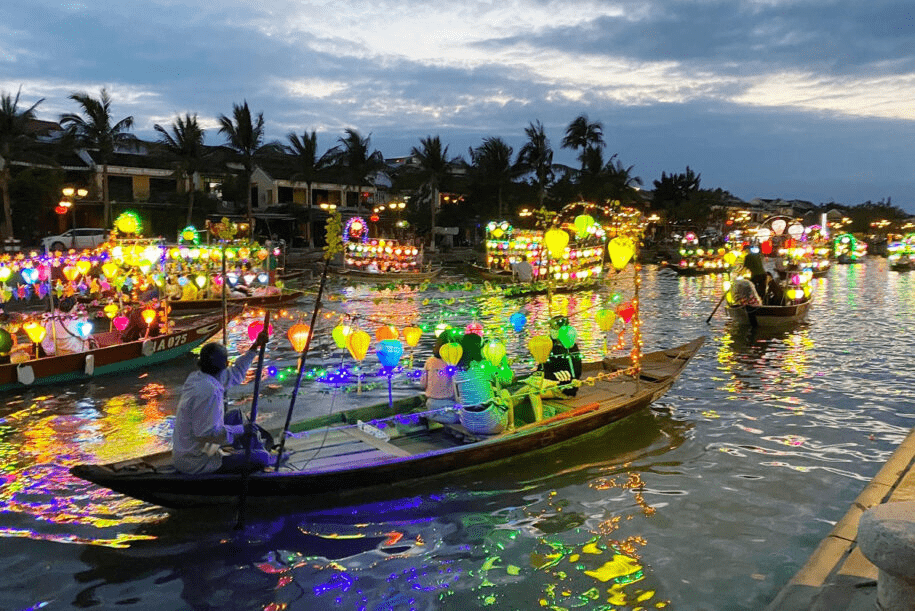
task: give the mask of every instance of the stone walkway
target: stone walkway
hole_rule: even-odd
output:
[[[897,449],[884,466],[853,503],[850,509],[817,548],[807,562],[766,609],[768,611],[872,611],[877,608],[877,568],[866,559],[857,546],[857,533],[859,518],[868,508],[883,503],[915,500],[915,430],[913,430]]]

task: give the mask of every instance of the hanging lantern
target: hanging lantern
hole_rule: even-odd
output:
[[[509,321],[512,325],[515,332],[521,332],[524,328],[527,322],[527,318],[523,313],[519,312],[515,312],[510,316]]]
[[[40,343],[46,337],[46,328],[41,324],[35,321],[30,321],[23,324],[22,329],[24,330],[31,341],[36,344]]]
[[[483,336],[483,325],[476,321],[467,324],[465,328],[465,334],[475,334],[481,337]]]
[[[361,330],[357,330],[348,335],[347,340],[347,347],[351,355],[358,361],[362,361],[365,357],[369,346],[371,342],[370,336],[365,332]]]
[[[348,325],[339,324],[332,331],[332,337],[338,349],[342,349],[347,347],[347,340],[353,329]]]
[[[116,277],[119,270],[118,266],[115,263],[107,262],[102,265],[102,271],[106,278],[110,280]]]
[[[21,270],[21,275],[24,281],[28,284],[32,284],[38,280],[38,274],[36,269],[30,268],[25,268]]]
[[[610,241],[608,245],[608,251],[613,267],[618,270],[623,269],[633,257],[635,250],[632,240],[628,238],[618,236]]]
[[[207,281],[207,280],[206,276],[202,275],[197,275],[194,280],[196,285],[201,289],[206,285]]]
[[[530,339],[528,343],[528,349],[535,360],[538,364],[542,364],[546,362],[552,349],[552,339],[547,335],[540,335]]]
[[[124,331],[129,323],[129,318],[125,316],[117,316],[113,318],[112,323],[118,331]]]
[[[575,328],[570,325],[565,325],[558,330],[557,337],[562,345],[567,349],[571,348],[574,345],[577,338],[577,332]]]
[[[555,228],[545,231],[544,241],[551,255],[554,259],[558,259],[562,257],[569,242],[569,236],[567,232],[561,229]]]
[[[247,328],[247,333],[249,340],[253,342],[257,337],[264,329],[264,325],[262,320],[255,320],[250,323]],[[268,335],[273,335],[273,325],[269,324],[267,331]]]
[[[81,275],[86,275],[90,270],[92,265],[90,261],[82,259],[78,261],[75,265],[77,269]]]
[[[593,217],[587,214],[583,214],[575,217],[573,224],[579,238],[582,238],[587,235],[588,231],[595,222]]]
[[[613,310],[605,309],[605,308],[597,311],[595,315],[595,319],[601,331],[606,332],[611,331],[616,319],[616,314]]]
[[[484,344],[481,351],[482,355],[494,366],[498,367],[501,363],[506,353],[506,349],[503,343],[499,341],[493,340]]]
[[[105,316],[112,320],[117,314],[119,309],[117,305],[113,304],[107,304],[103,309]]]
[[[617,309],[617,314],[625,321],[623,322],[629,323],[633,317],[635,313],[635,309],[634,305],[630,301],[620,305]]]
[[[406,327],[402,330],[402,333],[406,342],[409,347],[415,347],[418,343],[420,339],[422,334],[422,329],[419,327],[412,326]]]
[[[0,355],[5,355],[9,353],[12,348],[14,344],[13,337],[8,331],[4,329],[0,329]]]
[[[376,350],[376,354],[379,360],[384,367],[391,368],[395,367],[398,363],[403,353],[403,347],[400,341],[393,339],[385,339],[379,342]]]
[[[788,233],[793,239],[798,240],[805,233],[805,229],[803,225],[799,223],[794,223],[788,227]]]
[[[380,342],[384,340],[394,340],[398,338],[399,334],[396,328],[390,325],[385,325],[378,328],[375,333],[376,341]]]
[[[157,315],[157,311],[152,308],[146,308],[141,311],[141,316],[144,321],[147,325],[151,325],[151,324],[155,319]]]
[[[454,342],[450,342],[443,345],[440,349],[440,356],[445,363],[451,366],[456,366],[460,360],[463,354],[463,347],[458,343]]]
[[[450,325],[444,322],[439,322],[435,327],[434,333],[437,338],[444,332],[450,328]]]
[[[776,236],[780,236],[784,232],[787,222],[783,219],[774,219],[771,224],[771,228],[773,232]]]
[[[75,325],[78,333],[81,339],[85,340],[92,334],[93,327],[92,323],[88,321],[81,321]]]
[[[287,333],[287,337],[296,352],[302,352],[304,349],[310,334],[310,327],[303,323],[298,323],[290,327]]]
[[[115,226],[118,231],[127,234],[135,234],[139,232],[141,227],[140,219],[135,212],[128,211],[120,214],[115,221]]]

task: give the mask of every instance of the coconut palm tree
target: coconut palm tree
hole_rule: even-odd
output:
[[[192,223],[195,190],[194,177],[199,170],[206,153],[204,142],[204,131],[200,126],[197,120],[197,115],[191,116],[187,113],[183,119],[179,116],[171,126],[171,132],[157,123],[153,127],[160,135],[159,142],[164,145],[167,152],[176,162],[176,170],[178,175],[184,179],[188,194],[187,226]]]
[[[292,131],[287,135],[288,145],[284,146],[285,152],[289,155],[293,170],[291,179],[306,183],[306,195],[307,209],[312,207],[312,185],[319,177],[322,171],[329,167],[332,163],[335,149],[331,149],[319,157],[317,151],[317,131],[304,131],[301,137]],[[310,222],[306,226],[308,231],[307,240],[311,243],[311,227]]]
[[[12,176],[11,167],[12,160],[29,147],[34,140],[29,131],[29,122],[35,118],[35,110],[44,99],[40,99],[30,107],[20,110],[19,105],[21,87],[15,97],[5,92],[0,95],[0,191],[2,195],[4,219],[3,227],[1,232],[4,239],[14,239],[14,234],[9,187]]]
[[[354,129],[348,127],[345,131],[346,136],[338,139],[340,146],[328,152],[328,157],[338,169],[342,170],[342,180],[348,185],[355,187],[360,190],[363,185],[370,183],[374,185],[374,181],[369,177],[386,168],[382,153],[376,150],[369,153],[371,145],[370,135],[364,138]]]
[[[554,176],[553,169],[553,152],[542,124],[539,120],[529,124],[525,131],[528,140],[519,151],[517,163],[527,172],[534,174],[535,182],[538,189],[538,201],[539,207],[543,207],[547,189]]]
[[[75,146],[96,151],[98,163],[102,165],[102,197],[104,208],[104,224],[110,227],[111,219],[108,178],[108,165],[115,152],[120,148],[135,145],[136,137],[128,131],[133,127],[134,120],[131,115],[113,123],[111,108],[111,99],[106,89],[102,87],[98,100],[85,93],[74,93],[68,97],[77,103],[82,110],[83,116],[72,113],[61,114],[60,124],[67,132],[68,137],[74,138]]]
[[[232,118],[222,115],[218,118],[220,125],[219,133],[225,136],[227,146],[234,150],[240,157],[243,168],[242,173],[242,182],[246,195],[246,211],[248,220],[253,232],[254,224],[251,196],[251,180],[254,170],[256,158],[267,151],[263,141],[265,132],[263,113],[259,113],[253,118],[246,100],[241,105],[233,104],[233,114]],[[270,145],[271,151],[276,145]]]
[[[479,147],[469,150],[473,173],[482,184],[495,189],[497,198],[498,214],[499,219],[503,219],[503,197],[504,191],[522,171],[512,162],[513,149],[503,139],[496,137],[485,138]]]
[[[420,140],[420,147],[414,147],[410,150],[419,167],[419,172],[425,183],[429,186],[431,193],[431,200],[430,251],[434,251],[434,238],[435,218],[439,197],[439,189],[443,180],[450,172],[451,165],[460,161],[459,158],[448,159],[448,145],[443,147],[439,136],[429,136]]]
[[[579,156],[581,164],[581,170],[585,169],[586,157],[589,148],[603,148],[604,144],[602,129],[602,125],[599,121],[589,122],[586,114],[582,114],[571,122],[567,128],[565,136],[561,144],[562,148],[567,148],[575,150],[581,149]]]

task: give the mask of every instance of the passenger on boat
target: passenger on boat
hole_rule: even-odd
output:
[[[426,409],[437,409],[451,407],[455,405],[454,392],[454,387],[452,379],[453,374],[448,371],[448,366],[440,355],[440,348],[446,344],[446,339],[443,334],[437,339],[433,349],[433,354],[425,362],[420,382],[426,396]]]
[[[542,366],[544,380],[553,380],[562,385],[561,392],[568,397],[575,397],[578,391],[578,387],[569,383],[574,379],[580,379],[582,372],[582,358],[579,346],[576,342],[569,348],[565,347],[559,339],[560,330],[569,324],[568,318],[564,316],[554,316],[549,323],[550,329],[549,333],[552,340],[552,348],[548,359]]]
[[[783,305],[785,296],[784,291],[781,285],[772,275],[773,274],[767,272],[767,285],[764,302],[767,305]]]
[[[149,326],[142,318],[142,310],[146,308],[141,304],[137,304],[130,308],[128,315],[129,322],[121,334],[121,342],[128,342],[136,341],[143,337],[150,337],[160,335],[161,333],[160,325],[158,315]],[[155,308],[157,304],[154,301],[150,306]]]
[[[230,368],[226,348],[217,342],[208,343],[201,350],[198,362],[199,370],[191,373],[185,381],[177,408],[172,439],[172,453],[174,465],[179,472],[190,474],[196,474],[217,472],[235,473],[250,469],[260,470],[272,463],[270,454],[262,448],[252,448],[249,462],[244,449],[223,450],[222,446],[230,446],[245,434],[245,424],[226,424],[223,408],[223,399],[226,389],[242,382],[260,347],[266,344],[268,337],[267,332],[260,332],[250,349],[236,359]]]
[[[513,278],[520,283],[531,283],[533,280],[533,275],[534,269],[532,265],[528,260],[526,256],[522,260],[512,265]]]
[[[79,324],[88,320],[88,315],[80,314],[75,311],[76,301],[75,297],[64,297],[58,301],[58,306],[52,313],[50,318],[46,323],[46,334],[41,344],[41,348],[46,356],[77,353],[86,349],[85,342],[77,329]]]
[[[171,300],[180,300],[182,294],[182,290],[180,286],[171,276],[166,276],[166,286],[165,290],[167,298]]]
[[[197,288],[192,280],[188,279],[182,288],[181,300],[185,301],[198,300],[198,292]]]
[[[744,267],[751,273],[750,280],[754,285],[758,295],[766,295],[766,287],[767,273],[765,269],[764,262],[758,245],[753,244],[749,247],[744,259]]]
[[[730,289],[731,297],[730,302],[737,306],[748,306],[753,307],[760,306],[762,302],[753,283],[746,278],[738,277],[733,281]]]

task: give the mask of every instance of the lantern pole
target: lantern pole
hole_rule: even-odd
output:
[[[249,486],[251,452],[253,439],[257,431],[256,425],[259,389],[266,345],[264,344],[259,347],[258,359],[254,381],[253,396],[245,446],[245,467],[242,474],[242,489],[239,497],[238,518],[235,529],[241,529],[244,525],[244,509]],[[270,311],[266,310],[263,326],[263,332],[269,333],[270,323]]]
[[[223,331],[223,345],[227,347],[227,326],[228,322],[227,305],[226,269],[226,251],[225,240],[222,240],[222,263],[221,267],[222,277],[221,303],[222,307]]]

